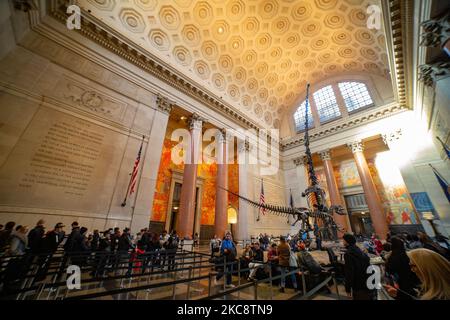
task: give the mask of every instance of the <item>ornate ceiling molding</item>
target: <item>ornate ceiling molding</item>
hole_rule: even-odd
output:
[[[366,113],[356,118],[352,118],[347,121],[343,123],[337,123],[334,125],[331,124],[323,129],[319,131],[311,130],[309,136],[310,134],[310,141],[315,141],[322,138],[332,135],[345,130],[348,130],[366,123],[385,118],[407,110],[407,108],[403,107],[398,104],[394,104],[374,111],[370,113]],[[281,150],[288,150],[300,146],[304,145],[304,138],[298,134],[297,136],[281,142]]]
[[[126,42],[116,33],[111,31],[104,24],[92,17],[86,18],[88,14],[81,14],[81,28],[78,32],[128,61],[148,72],[157,78],[167,83],[174,88],[184,93],[212,109],[217,111],[238,123],[247,129],[254,129],[258,132],[261,126],[250,120],[248,116],[238,112],[230,105],[222,101],[212,93],[200,88],[189,79],[163,63],[149,53],[141,50]],[[65,24],[67,18],[66,9],[66,1],[54,0],[49,13],[54,18]]]
[[[312,83],[317,83],[332,76],[344,73],[362,72],[389,78],[389,64],[383,28],[367,28],[368,15],[366,11],[372,0],[332,0],[282,1],[278,0],[244,1],[240,0],[220,1],[191,1],[131,0],[127,1],[109,0],[77,0],[83,16],[87,19],[111,33],[140,52],[149,52],[153,59],[176,74],[186,78],[197,87],[243,114],[262,127],[280,129],[283,112],[297,104],[307,80]]]
[[[412,86],[413,82],[412,77],[413,72],[412,67],[412,59],[413,15],[413,9],[414,5],[413,0],[382,0],[383,9],[386,13],[385,16],[387,19],[385,27],[387,30],[388,48],[392,49],[393,53],[391,57],[391,70],[395,73],[393,77],[397,91],[397,100],[401,107],[405,107],[412,108],[413,94]]]

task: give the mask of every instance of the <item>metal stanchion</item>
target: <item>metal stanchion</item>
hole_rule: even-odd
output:
[[[176,283],[174,283],[173,286],[173,290],[172,299],[175,300],[176,292]],[[178,280],[177,279],[177,274],[178,273],[174,272],[174,281]]]
[[[257,290],[258,288],[257,281],[255,281],[254,284],[254,300],[258,300],[258,294]]]
[[[304,271],[303,269],[300,269],[302,278],[302,282],[303,290],[302,289],[303,293],[303,296],[305,296],[307,291],[306,284],[305,276]]]
[[[241,284],[241,278],[240,265],[240,261],[237,262],[238,266],[238,286],[242,285]],[[240,300],[240,289],[238,292],[238,300]]]
[[[227,280],[226,282],[227,276],[226,272],[227,270],[227,263],[226,265],[227,261],[226,256],[224,256],[224,264],[223,273],[224,281],[223,288],[224,292],[226,288],[225,289],[226,284]]]
[[[211,272],[209,272],[208,283],[208,297],[211,296],[211,274],[212,276]]]
[[[191,281],[190,281],[192,274],[192,270],[193,272],[192,266],[189,267],[188,276],[188,280],[189,280],[187,284],[187,290],[186,299],[189,300],[190,292]]]
[[[334,285],[335,283],[336,293],[338,297],[338,300],[340,300],[340,297],[338,285],[335,275],[334,271],[332,274]]]
[[[273,299],[273,293],[272,286],[273,288],[272,273],[272,268],[270,265],[269,272],[270,288],[270,297],[272,301]]]

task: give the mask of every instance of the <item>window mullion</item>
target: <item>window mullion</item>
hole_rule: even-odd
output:
[[[348,111],[343,97],[342,96],[337,84],[333,84],[332,86],[340,112],[342,117],[347,117],[348,115]]]
[[[317,107],[313,98],[311,97],[310,96],[309,102],[309,106],[311,110],[312,118],[313,116],[314,127],[318,128],[320,125],[320,119],[319,114],[317,110]]]

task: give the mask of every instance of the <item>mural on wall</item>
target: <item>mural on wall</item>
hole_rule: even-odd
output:
[[[381,171],[385,170],[384,166],[377,164],[374,159],[368,160],[368,162],[370,172],[384,208],[388,225],[389,224],[418,224],[420,223],[417,217],[417,213],[411,198],[402,178],[399,170],[394,165],[390,164],[386,178],[382,179],[379,174],[386,175]]]
[[[183,165],[178,165],[174,164],[171,160],[171,149],[178,143],[169,139],[165,139],[163,145],[159,169],[158,172],[156,184],[153,204],[151,218],[152,221],[165,222],[167,214],[167,211],[170,193],[170,188],[172,176],[172,169],[183,170]]]
[[[355,162],[351,161],[352,162],[345,162],[338,165],[334,167],[334,172],[338,188],[343,188],[356,186],[360,186],[361,182]]]
[[[171,149],[178,143],[166,138],[164,141],[160,165],[157,178],[151,217],[151,221],[165,222],[168,208],[170,193],[170,188],[172,176],[172,170],[183,170],[184,165],[176,165],[171,160]],[[203,225],[214,225],[215,199],[216,189],[217,163],[208,164],[203,163],[198,165],[198,176],[204,178],[201,206],[201,219],[200,223]],[[230,164],[228,167],[228,187],[234,192],[239,193],[238,164]],[[239,208],[239,202],[237,198],[229,195],[229,203],[238,210]]]

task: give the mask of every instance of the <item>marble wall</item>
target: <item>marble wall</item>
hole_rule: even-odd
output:
[[[131,226],[135,230],[148,226],[150,212],[160,153],[168,116],[156,107],[156,95],[133,84],[119,75],[69,50],[33,33],[29,33],[20,44],[16,45],[0,62],[0,224],[12,220],[32,227],[38,219],[44,218],[49,229],[60,220],[67,225],[76,220],[91,230],[117,226],[122,228]],[[144,138],[137,192],[131,195],[125,207],[120,206],[126,193],[129,178],[143,137]]]

